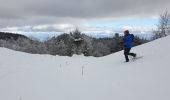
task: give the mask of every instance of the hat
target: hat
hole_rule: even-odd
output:
[[[128,33],[129,35],[129,30],[125,30],[124,33]]]

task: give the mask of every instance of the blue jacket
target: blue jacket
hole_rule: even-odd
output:
[[[132,48],[133,44],[133,42],[131,34],[126,35],[128,36],[124,36],[124,47],[127,48]]]

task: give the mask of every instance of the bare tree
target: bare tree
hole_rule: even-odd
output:
[[[161,15],[160,13],[159,22],[157,26],[157,29],[153,31],[154,35],[154,39],[155,39],[167,36],[168,35],[170,35],[170,15],[167,10],[163,13]]]

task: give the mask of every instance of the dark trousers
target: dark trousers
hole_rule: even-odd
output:
[[[135,57],[135,53],[130,53],[131,48],[125,48],[124,51],[124,53],[126,61],[129,61],[128,55]]]

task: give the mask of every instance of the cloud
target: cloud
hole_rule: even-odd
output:
[[[23,30],[27,29],[47,31],[48,30],[55,30],[59,31],[63,30],[63,28],[62,24],[65,23],[69,24],[70,26],[64,25],[64,29],[68,30],[73,26],[71,25],[78,26],[83,22],[92,20],[109,19],[135,18],[146,17],[146,18],[150,17],[154,17],[158,15],[166,9],[169,10],[170,8],[169,3],[170,5],[170,0],[1,0],[0,3],[0,28],[6,28],[13,27],[10,29],[15,30],[16,27],[20,28],[24,28]],[[30,26],[29,28],[25,28],[25,26]],[[93,29],[95,28],[90,28]]]
[[[68,24],[51,24],[47,25],[43,25],[29,26],[15,27],[8,27],[0,29],[0,31],[11,32],[17,32],[15,33],[20,32],[68,32],[73,31],[76,27],[74,25]]]
[[[137,33],[137,32],[142,33],[149,32],[150,34],[152,30],[156,28],[156,25],[155,27],[148,25],[149,26],[145,25],[147,26],[124,26],[123,25],[122,30],[129,30],[129,31]]]

